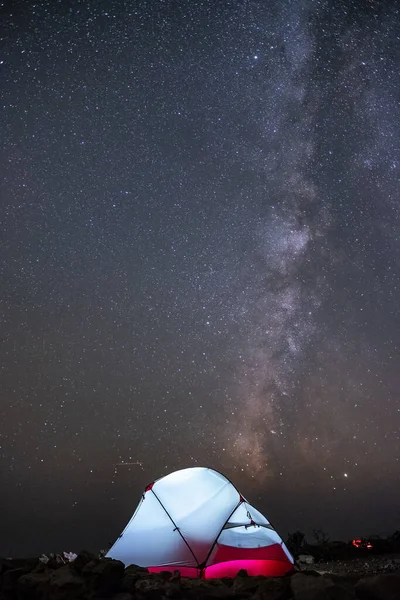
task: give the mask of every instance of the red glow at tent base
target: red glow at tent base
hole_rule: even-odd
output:
[[[218,563],[206,567],[202,573],[198,569],[186,567],[173,567],[169,566],[157,567],[149,567],[148,571],[152,573],[158,573],[162,571],[179,571],[183,577],[196,578],[201,576],[205,579],[222,578],[234,578],[240,570],[244,569],[249,576],[254,576],[277,577],[283,576],[294,570],[293,565],[288,562],[276,560],[257,560],[235,560]]]

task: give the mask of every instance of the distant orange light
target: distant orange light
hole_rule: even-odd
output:
[[[373,547],[371,543],[369,541],[360,539],[353,539],[352,541],[352,545],[357,548],[372,549]]]

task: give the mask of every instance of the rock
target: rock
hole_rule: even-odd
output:
[[[121,585],[125,568],[124,564],[120,561],[109,558],[105,558],[103,559],[95,559],[86,564],[82,570],[82,576],[85,580],[87,586],[91,588],[96,595],[105,596],[117,593],[121,591]]]
[[[299,564],[310,565],[314,564],[315,560],[313,556],[309,554],[300,554],[297,560]]]
[[[133,595],[127,592],[120,592],[115,595],[112,596],[112,600],[133,600]]]
[[[388,573],[369,577],[365,577],[359,580],[355,587],[357,597],[361,600],[399,600],[400,596],[400,573]]]
[[[135,585],[136,597],[148,600],[154,600],[163,598],[166,594],[167,590],[167,580],[157,577],[149,577],[147,578],[142,578],[136,581]]]
[[[9,570],[14,569],[15,567],[9,559],[1,558],[0,559],[0,575],[6,571]]]
[[[85,582],[83,578],[75,573],[70,564],[67,564],[53,571],[50,576],[48,582],[48,591],[50,600],[74,600],[77,598],[81,598],[85,588]]]
[[[45,564],[43,564],[44,570],[40,573],[37,566],[34,572],[28,573],[19,578],[17,584],[18,600],[39,600],[47,597],[47,589],[48,591],[50,577],[52,573],[47,569]]]
[[[44,573],[49,571],[49,567],[48,567],[47,563],[45,563],[39,562],[35,568],[33,569],[32,573]]]
[[[162,571],[158,573],[149,574],[145,577],[136,574],[136,580],[134,585],[130,592],[145,599],[162,597],[177,598],[181,596],[181,577],[179,571],[172,572],[170,571]],[[123,589],[126,589],[126,577],[124,577],[123,584]]]
[[[122,562],[106,558],[98,558],[89,552],[80,552],[74,561],[63,564],[56,560],[57,556],[50,555],[47,564],[35,559],[0,559],[0,600],[103,600],[107,597],[111,600],[357,600],[400,600],[400,556],[393,555],[361,557],[350,560],[332,561],[318,564],[319,571],[313,570],[313,564],[304,560],[302,570],[284,577],[274,578],[249,576],[246,571],[239,572],[235,578],[213,579],[193,579],[182,577],[178,571],[165,571],[158,573],[149,573],[147,569],[133,565],[125,569]]]
[[[53,570],[59,569],[59,568],[63,567],[66,563],[58,556],[53,556],[51,557],[50,557],[47,563],[46,562],[47,567]]]
[[[33,570],[37,565],[40,559],[36,558],[9,558],[4,560],[6,560],[10,565],[13,569],[21,568],[25,569],[29,571]]]
[[[261,583],[265,581],[265,577],[251,576],[250,578],[247,573],[247,571],[245,576],[238,574],[242,572],[239,571],[233,582],[232,590],[236,593],[237,592],[247,592],[252,594],[257,591]]]
[[[85,566],[91,562],[97,560],[95,555],[86,551],[81,551],[77,556],[75,560],[71,563],[71,565],[73,569],[76,573],[81,574]]]
[[[180,572],[176,569],[169,579],[167,583],[166,596],[169,598],[180,598],[182,594],[181,593],[181,584],[182,578]]]
[[[314,577],[318,577],[322,574],[318,571],[320,570],[312,569],[301,569],[301,571],[297,571],[307,576]]]
[[[182,597],[186,600],[202,600],[206,599],[211,600],[218,600],[227,598],[232,599],[239,597],[243,598],[244,594],[241,592],[234,594],[233,589],[226,586],[219,579],[211,579],[207,580],[201,579],[187,579],[182,581],[181,589],[182,591]]]
[[[346,585],[352,587],[354,587],[359,580],[360,579],[360,575],[356,573],[350,573],[340,574],[328,573],[327,575],[335,582],[339,583],[341,585]]]
[[[135,574],[139,577],[143,577],[144,576],[148,577],[151,575],[150,574],[147,568],[135,565],[132,564],[125,568],[125,574]]]
[[[255,594],[253,597],[253,600],[289,600],[292,596],[291,588],[290,583],[290,577],[282,577],[278,578],[266,578],[262,581],[261,581]]]
[[[26,574],[30,571],[28,567],[22,568],[7,569],[2,575],[1,582],[1,592],[2,596],[9,598],[16,598],[17,594],[17,583],[20,577]]]
[[[156,577],[164,581],[168,581],[172,578],[173,574],[172,571],[167,570],[163,570],[156,574],[153,574],[153,577]]]
[[[138,580],[144,577],[149,577],[149,573],[147,569],[142,567],[139,567],[135,565],[131,565],[125,568],[120,587],[122,593],[123,592],[134,593],[135,589],[135,585]]]
[[[240,569],[235,576],[239,578],[248,577],[248,573],[246,569]]]
[[[292,593],[294,600],[353,600],[356,598],[354,588],[346,582],[335,581],[329,576],[324,575],[320,576],[311,575],[307,575],[303,573],[296,573],[291,578],[290,584]]]
[[[234,583],[234,579],[226,577],[224,577],[219,580],[222,584],[223,584],[228,587],[233,587]]]

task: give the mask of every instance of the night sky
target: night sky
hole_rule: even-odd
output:
[[[213,467],[232,479],[242,493],[270,518],[284,539],[289,531],[322,528],[335,539],[400,530],[400,194],[400,13],[395,2],[323,0],[43,0],[19,2],[1,2],[0,87],[1,105],[0,234],[1,244],[0,555],[20,555],[57,550],[102,549],[115,540],[130,517],[146,484],[176,469],[196,465]]]

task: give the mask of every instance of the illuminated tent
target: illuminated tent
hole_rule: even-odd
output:
[[[279,576],[293,570],[293,559],[282,540],[266,518],[245,500],[230,481],[221,474],[209,468],[194,467],[177,471],[157,480],[147,487],[135,512],[123,532],[107,553],[107,557],[120,560],[127,566],[133,564],[148,568],[152,573],[164,570],[179,571],[183,576],[208,578],[219,577],[233,577],[242,568],[252,575]]]

